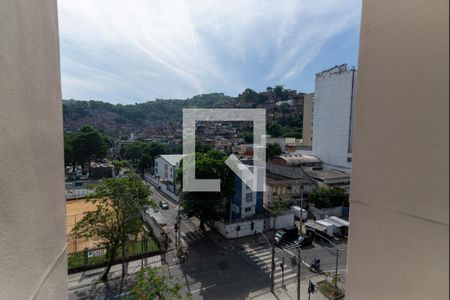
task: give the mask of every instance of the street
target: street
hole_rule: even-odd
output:
[[[202,232],[189,220],[183,219],[181,224],[183,244],[189,247],[189,255],[186,262],[179,265],[175,259],[174,243],[166,255],[167,264],[161,267],[160,272],[171,276],[173,280],[183,285],[183,293],[191,292],[193,299],[248,299],[270,290],[271,254],[271,247],[262,235],[241,238],[237,240],[227,240],[211,232]],[[309,265],[314,258],[319,258],[321,262],[321,270],[327,272],[334,272],[336,265],[336,248],[341,250],[338,263],[338,272],[345,274],[346,270],[346,242],[335,246],[325,242],[314,242],[312,246],[308,246],[301,250],[302,263],[301,268],[301,278],[306,279],[318,275],[309,271]],[[104,283],[75,287],[69,290],[69,299],[120,299],[127,295],[130,288],[133,284],[133,278],[131,274],[126,280],[114,279]],[[284,259],[284,284],[295,283],[297,279],[297,266],[291,264],[292,257],[297,255],[297,249],[285,250],[276,248],[275,263],[275,288],[281,288],[283,279],[283,273],[280,264]],[[177,213],[177,206],[161,193],[152,187],[152,197],[156,202],[165,201],[169,204],[169,209],[160,211],[167,219],[171,225],[169,225],[171,238],[175,237],[173,227]],[[101,271],[89,276],[98,276]]]
[[[193,295],[193,299],[247,299],[269,289],[270,285],[271,248],[267,245],[242,246],[241,249],[223,250],[214,241],[209,240],[190,247],[189,259],[185,263],[166,266],[161,267],[161,272],[170,275],[176,281],[183,285],[183,292],[189,292]],[[106,284],[100,283],[70,290],[68,299],[119,299],[126,295],[133,282],[132,277],[129,281],[111,280]],[[331,254],[336,248],[329,248],[315,244],[311,247],[301,251],[304,262],[307,263],[311,258],[318,257],[323,261],[322,268],[326,271],[333,271],[335,266],[335,256]],[[275,283],[277,288],[281,287],[282,281],[282,272],[279,265],[284,257],[286,262],[285,273],[285,284],[296,282],[296,266],[291,266],[289,254],[277,248],[276,255]],[[304,263],[301,268],[301,278],[305,279],[316,275],[308,270]],[[339,272],[345,272],[346,264],[346,254],[342,254],[339,261]],[[102,272],[95,272],[95,276]]]
[[[169,249],[175,249],[175,227],[176,219],[178,212],[178,204],[176,203],[162,192],[153,186],[154,185],[149,184],[150,189],[152,193],[151,198],[155,201],[158,206],[158,210],[164,217],[168,223],[166,229],[168,229],[169,236],[171,240],[171,244],[169,245]],[[201,231],[198,228],[192,221],[184,218],[181,218],[181,243],[183,247],[187,247],[206,240],[206,235]],[[169,204],[169,209],[163,209],[159,208],[159,201],[163,201]]]

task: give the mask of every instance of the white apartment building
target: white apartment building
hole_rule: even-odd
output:
[[[313,119],[313,127],[312,152],[322,160],[326,169],[337,169],[346,172],[351,172],[352,150],[352,138],[354,118],[355,90],[356,85],[357,71],[353,68],[348,68],[347,64],[343,64],[316,74]]]
[[[155,158],[154,172],[155,176],[157,176],[160,181],[174,183],[176,178],[176,171],[183,156],[182,154],[176,154],[172,155],[161,155]]]

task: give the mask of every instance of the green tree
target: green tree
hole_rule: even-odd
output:
[[[76,158],[74,154],[72,142],[72,136],[68,134],[64,134],[64,157],[65,165],[68,166],[72,166],[73,170],[75,170],[76,162]]]
[[[338,187],[329,188],[325,187],[321,187],[311,191],[310,198],[317,208],[328,208],[340,206],[344,205],[348,205],[348,194],[346,194],[344,190]]]
[[[234,193],[234,174],[224,162],[228,157],[227,153],[217,150],[212,150],[206,153],[196,153],[195,161],[196,165],[195,173],[197,178],[202,179],[220,179],[220,192],[183,192],[181,196],[183,200],[183,210],[186,214],[198,217],[200,221],[200,228],[204,229],[206,224],[210,225],[210,223],[220,219],[221,215],[220,211],[225,207],[225,203],[229,207],[230,200]],[[177,181],[182,185],[183,160],[177,175]]]
[[[205,153],[210,151],[214,148],[213,145],[206,144],[200,143],[196,143],[195,148],[196,153]]]
[[[141,173],[144,173],[145,170],[148,169],[153,166],[154,162],[153,161],[153,157],[148,153],[144,153],[140,159],[138,165],[138,167]]]
[[[243,131],[242,136],[246,143],[252,144],[253,142],[253,132],[244,132]]]
[[[300,139],[302,138],[302,134],[301,132],[293,131],[289,131],[287,132],[282,134],[282,137],[293,138]]]
[[[278,108],[282,115],[282,119],[285,120],[288,118],[286,116],[290,113],[292,108],[291,107],[288,103],[282,103],[282,104],[278,106]]]
[[[273,158],[281,154],[282,152],[282,150],[279,144],[275,143],[270,143],[272,144],[267,144],[266,151],[266,157],[267,161],[269,161]]]
[[[251,89],[247,88],[248,89],[245,89],[241,95],[241,97],[244,101],[246,103],[254,103],[258,102],[258,93]]]
[[[280,136],[282,131],[282,127],[276,122],[271,122],[267,124],[267,132],[274,137],[278,137]]]
[[[163,275],[158,274],[158,269],[150,267],[146,267],[139,271],[136,275],[136,283],[131,290],[130,300],[152,300],[157,299],[162,300],[181,299],[182,297],[180,290],[181,290],[181,285],[178,283],[172,283],[170,277]]]
[[[276,100],[277,101],[281,100],[283,97],[283,86],[281,85],[276,85],[273,90]]]
[[[113,159],[112,164],[114,168],[114,171],[116,175],[120,173],[123,169],[126,169],[130,167],[130,163],[126,160],[114,160]]]
[[[153,166],[153,161],[156,156],[163,154],[170,153],[170,150],[166,146],[159,143],[151,142],[143,142],[139,141],[128,145],[121,149],[121,156],[126,159],[131,161],[135,164],[139,166],[141,160],[143,159],[143,164],[145,164],[149,167]]]
[[[145,152],[149,151],[150,145],[150,143],[142,142],[138,141],[140,142],[135,142],[128,145],[127,145],[121,149],[120,153],[122,157],[135,163],[142,157]]]
[[[257,103],[260,104],[265,104],[267,102],[268,98],[268,96],[262,93],[259,93],[257,99]]]
[[[155,205],[149,198],[150,193],[149,189],[139,178],[136,174],[130,173],[126,177],[120,178],[111,178],[105,179],[100,183],[92,187],[95,191],[86,201],[93,203],[96,207],[95,211],[87,212],[82,219],[76,224],[72,230],[72,234],[77,237],[91,238],[96,236],[100,241],[98,245],[107,248],[108,264],[100,280],[106,280],[110,269],[116,258],[117,251],[120,247],[124,248],[127,242],[131,237],[135,237],[142,232],[142,221],[140,217],[140,211],[149,205]]]
[[[91,126],[82,126],[78,132],[74,134],[71,140],[72,153],[73,159],[82,165],[87,162],[89,167],[89,173],[90,171],[90,164],[93,159],[101,159],[105,157],[108,148],[111,144],[108,138],[93,127]]]

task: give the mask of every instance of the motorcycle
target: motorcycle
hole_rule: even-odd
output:
[[[318,272],[316,273],[320,272],[320,261],[321,263],[320,259],[314,258],[311,264],[310,263],[310,267],[309,270],[313,272]]]

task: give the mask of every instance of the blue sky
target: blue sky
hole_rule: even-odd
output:
[[[187,98],[201,93],[222,92],[233,97],[248,87],[258,91],[264,90],[268,86],[280,85],[306,92],[314,91],[314,74],[337,64],[347,63],[351,66],[357,66],[361,4],[360,0],[209,0],[94,0],[58,0],[59,9],[62,91],[64,99],[100,100],[123,104],[148,101],[157,98]]]

